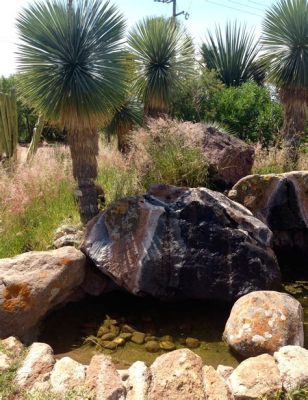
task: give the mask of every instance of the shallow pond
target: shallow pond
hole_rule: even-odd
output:
[[[204,363],[215,367],[220,364],[235,366],[242,360],[236,358],[229,350],[227,345],[221,339],[225,324],[230,312],[230,307],[216,302],[205,302],[195,301],[172,304],[155,301],[151,299],[137,298],[120,292],[111,294],[98,298],[89,298],[80,302],[71,304],[50,314],[45,320],[39,340],[50,344],[58,358],[68,356],[84,364],[88,364],[92,356],[98,353],[94,346],[84,343],[84,339],[91,335],[96,335],[98,328],[107,317],[116,320],[119,325],[128,324],[138,331],[161,338],[166,335],[171,335],[177,348],[186,347],[183,343],[183,339],[190,337],[199,339],[200,347],[192,350],[203,358]],[[156,353],[150,353],[145,350],[145,346],[128,341],[124,347],[119,347],[115,350],[101,350],[105,353],[111,355],[114,362],[118,369],[124,369],[130,366],[135,361],[140,360],[149,365],[155,360],[158,355],[163,354],[165,350],[160,350]],[[293,291],[293,295],[301,301],[304,307],[305,317],[305,339],[306,349],[308,345],[308,282],[297,286],[293,284],[288,288]]]

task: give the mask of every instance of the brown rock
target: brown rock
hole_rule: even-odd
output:
[[[148,396],[148,400],[160,400],[164,399],[173,400],[205,400],[205,396],[203,386],[203,374],[202,370],[203,366],[201,358],[188,349],[180,349],[161,356],[157,358],[150,368],[150,370],[152,377]]]
[[[33,343],[30,347],[28,353],[21,366],[17,371],[16,376],[15,383],[22,388],[31,390],[37,384],[45,382],[49,379],[51,371],[55,363],[55,359],[53,355],[53,351],[51,347],[44,343]]]
[[[296,345],[303,346],[304,342],[303,314],[303,310],[300,304],[297,300],[286,294],[272,291],[258,291],[246,295],[240,298],[234,305],[224,331],[224,338],[232,349],[243,356],[247,357],[267,353],[272,354],[280,348],[287,345]]]
[[[234,399],[231,391],[225,381],[215,370],[212,366],[204,366],[203,371],[203,379],[205,392],[206,396],[206,400],[232,400]]]
[[[286,279],[291,280],[298,277],[308,276],[307,268],[308,248],[308,171],[296,171],[283,174],[253,175],[244,178],[237,183],[229,194],[229,197],[247,207],[253,214],[267,225],[273,231],[273,247]]]
[[[264,354],[257,357],[250,358],[242,362],[234,371],[229,378],[230,384],[235,400],[250,400],[263,398],[264,395],[269,397],[282,390],[282,384],[278,368],[273,357],[267,354]]]
[[[210,127],[205,125],[201,125],[204,133],[204,153],[209,163],[209,172],[211,180],[222,189],[230,188],[231,187],[242,178],[250,174],[253,165],[255,153],[253,146],[249,145],[236,137],[221,132],[214,127]]]
[[[308,387],[308,350],[298,346],[285,346],[278,351],[274,354],[277,364],[282,380],[283,387],[287,392],[293,390],[297,388]]]
[[[30,252],[12,258],[0,259],[0,339],[12,335],[16,335],[21,338],[25,337],[30,334],[31,329],[35,327],[43,316],[57,305],[65,303],[76,289],[83,281],[85,272],[85,256],[79,251],[72,247],[66,247],[56,250],[41,252]]]
[[[95,355],[92,359],[88,368],[86,379],[86,386],[95,397],[98,400],[125,400],[126,390],[121,379],[121,378],[111,360],[111,358],[104,355]]]

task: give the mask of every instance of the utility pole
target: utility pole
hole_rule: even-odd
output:
[[[183,14],[186,20],[190,17],[189,16],[188,12],[183,11],[179,12],[177,12],[177,0],[153,0],[156,2],[164,3],[168,4],[172,3],[173,5],[173,11],[172,15],[174,19],[179,16]]]

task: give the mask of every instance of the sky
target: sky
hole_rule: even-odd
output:
[[[177,0],[177,12],[184,11],[189,14],[189,18],[186,20],[183,15],[178,17],[182,20],[193,37],[197,46],[201,43],[208,29],[212,30],[218,23],[223,25],[229,20],[237,20],[246,23],[249,28],[255,29],[256,36],[260,35],[262,20],[266,9],[273,4],[276,0]],[[19,12],[28,4],[35,0],[0,0],[0,75],[8,76],[16,71],[16,65],[14,53],[16,52],[16,45],[18,38],[15,26],[15,19]],[[172,4],[166,4],[153,0],[111,0],[112,3],[116,4],[126,17],[128,29],[134,25],[139,20],[147,16],[159,16],[164,15],[169,17],[172,13]]]

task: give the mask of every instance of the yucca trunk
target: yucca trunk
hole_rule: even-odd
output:
[[[32,139],[27,153],[26,161],[29,162],[32,160],[37,151],[39,144],[41,136],[44,126],[44,119],[40,116],[39,116],[34,128],[33,131]]]
[[[68,139],[73,165],[73,174],[78,186],[76,193],[77,201],[78,199],[80,217],[82,222],[85,223],[98,214],[98,209],[97,192],[95,182],[97,175],[98,136],[96,129],[84,129],[82,130],[76,130],[68,133]]]
[[[305,131],[307,116],[307,107],[306,102],[307,94],[305,89],[299,89],[285,88],[281,90],[281,98],[284,108],[284,121],[282,133],[283,133],[284,157],[284,170],[287,171],[295,170],[297,168],[299,159],[301,141]]]
[[[133,128],[133,123],[131,122],[124,122],[119,125],[117,131],[118,150],[122,153],[126,155],[129,151],[130,147],[130,132]]]

